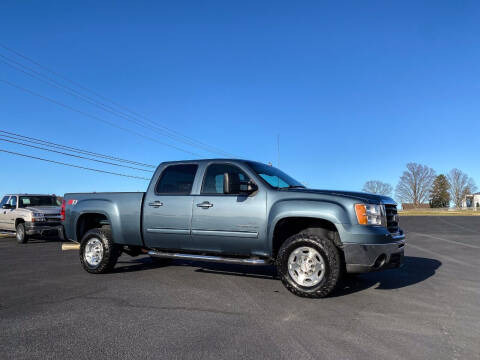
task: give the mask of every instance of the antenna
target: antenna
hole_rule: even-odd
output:
[[[280,136],[281,135],[277,134],[277,167],[280,168]]]

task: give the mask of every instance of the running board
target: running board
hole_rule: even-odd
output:
[[[221,263],[233,264],[252,265],[268,265],[270,262],[266,260],[257,258],[236,258],[216,256],[204,255],[193,254],[177,253],[170,253],[150,250],[147,254],[153,257],[189,260],[203,261]]]

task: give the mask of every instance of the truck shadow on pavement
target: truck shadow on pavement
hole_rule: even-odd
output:
[[[401,268],[355,275],[348,275],[342,280],[337,289],[328,297],[339,297],[366,290],[375,286],[375,290],[390,290],[404,288],[422,282],[435,275],[436,271],[443,263],[435,259],[420,257],[404,256],[404,266]],[[175,260],[167,265],[157,265],[148,257],[142,257],[134,260],[126,261],[119,261],[119,266],[112,271],[116,273],[138,271],[162,267],[169,267],[176,266],[189,267],[197,273],[214,274],[225,276],[236,276],[254,278],[259,278],[269,280],[279,280],[274,265],[264,266],[251,266],[205,262],[197,261]]]
[[[65,240],[63,240],[57,237],[51,236],[52,237],[46,236],[42,237],[35,237],[29,238],[28,242],[25,244],[18,244],[27,246],[30,244],[36,244],[53,243],[57,242],[59,243],[68,242]],[[11,236],[14,238],[15,238],[15,234]]]
[[[218,274],[267,279],[277,279],[276,271],[273,265],[261,266],[251,266],[231,264],[213,263],[200,261],[180,260],[173,260],[169,263],[165,265],[160,265],[155,263],[148,257],[143,257],[128,261],[119,261],[120,266],[116,267],[112,272],[125,272],[138,271],[150,268],[170,267],[175,266],[180,266],[192,268],[192,271],[203,273]]]
[[[402,268],[381,271],[355,275],[347,275],[337,290],[330,297],[344,296],[353,293],[362,291],[375,286],[375,290],[387,290],[398,289],[406,287],[422,282],[435,275],[436,271],[443,263],[435,259],[420,257],[404,256],[404,264]]]

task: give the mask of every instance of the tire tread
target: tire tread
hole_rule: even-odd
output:
[[[118,259],[121,254],[121,249],[118,245],[114,243],[112,238],[110,226],[102,226],[104,227],[92,229],[85,233],[81,241],[80,254],[80,260],[83,267],[87,272],[95,274],[107,273],[111,271],[116,264]],[[103,257],[101,262],[98,267],[94,268],[88,266],[84,260],[83,254],[85,246],[88,240],[94,236],[98,237],[102,241],[104,250]]]
[[[17,236],[16,235],[17,243],[22,244],[23,244],[27,243],[29,239],[29,235],[27,235],[25,227],[25,224],[22,222],[20,222],[16,227],[16,231],[20,226],[23,227],[23,235],[24,233],[23,239],[19,240]]]
[[[329,295],[336,287],[339,282],[342,272],[342,264],[340,255],[338,250],[332,241],[325,236],[308,231],[304,231],[294,235],[287,239],[281,246],[277,256],[276,263],[277,270],[281,278],[283,285],[291,292],[297,296],[311,298],[323,298]],[[291,252],[291,248],[296,245],[309,246],[322,249],[322,255],[327,263],[328,269],[326,281],[320,284],[320,286],[312,291],[307,291],[301,288],[297,285],[293,284],[293,280],[289,281],[289,277],[288,270],[284,272],[284,262],[288,261],[288,257]]]

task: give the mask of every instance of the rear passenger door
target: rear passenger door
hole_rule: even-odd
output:
[[[151,185],[146,193],[144,201],[143,222],[143,231],[145,246],[153,248],[169,250],[181,249],[185,243],[190,237],[193,198],[191,194],[198,166],[197,164],[174,164],[165,166],[156,183]]]

